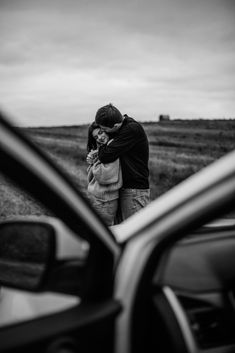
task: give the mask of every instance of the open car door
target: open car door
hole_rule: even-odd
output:
[[[213,352],[222,353],[235,351],[234,329],[235,315],[234,295],[235,281],[234,261],[235,255],[235,221],[222,223],[218,218],[234,210],[235,190],[235,151],[192,176],[110,231],[82,196],[60,170],[29,141],[1,117],[0,122],[0,171],[31,194],[51,211],[55,217],[43,217],[8,220],[0,223],[0,282],[2,286],[0,301],[0,352],[8,353],[27,352],[110,352],[119,353],[156,352],[186,353]],[[13,323],[1,324],[1,318],[5,317],[16,308],[23,314],[28,304],[36,304],[33,296],[44,297],[45,311],[38,306],[33,315]],[[63,295],[63,303],[61,297],[56,309],[57,295]],[[24,298],[24,305],[19,304],[19,295]],[[53,296],[48,303],[47,293]],[[49,310],[53,303],[53,313]]]
[[[119,302],[113,299],[114,268],[119,256],[119,247],[110,231],[92,209],[89,204],[60,170],[31,142],[7,121],[1,113],[0,120],[0,172],[31,195],[51,211],[56,218],[44,217],[9,220],[0,224],[0,281],[1,289],[0,312],[9,295],[15,297],[20,289],[21,297],[28,293],[37,298],[51,293],[56,296],[63,295],[74,299],[66,308],[62,305],[51,314],[49,310],[39,315],[36,310],[34,315],[28,320],[21,320],[0,327],[0,352],[7,352],[104,352],[111,352],[113,347],[114,320],[121,310],[121,306]],[[9,313],[13,307],[8,306]]]

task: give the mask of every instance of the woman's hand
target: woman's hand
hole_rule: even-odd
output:
[[[86,160],[88,164],[92,164],[97,160],[98,154],[98,150],[91,150],[88,154]]]
[[[87,163],[91,165],[92,163],[93,165],[93,159],[90,155],[89,157],[89,154],[88,154],[86,159]]]

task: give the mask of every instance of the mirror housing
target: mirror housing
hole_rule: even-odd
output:
[[[76,295],[80,295],[84,289],[85,271],[86,260],[89,248],[88,244],[71,234],[71,231],[60,221],[51,217],[23,217],[23,218],[0,223],[0,286],[2,286],[36,292],[46,291]]]
[[[47,272],[49,263],[52,261],[55,253],[55,233],[53,227],[48,224],[40,222],[12,221],[0,223],[0,284],[3,285],[33,291],[37,291],[42,285]]]

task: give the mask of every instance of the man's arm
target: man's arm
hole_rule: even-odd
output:
[[[137,142],[139,138],[139,134],[137,130],[135,129],[128,128],[120,132],[114,139],[110,144],[106,145],[100,147],[98,155],[99,159],[102,163],[109,163],[114,161],[125,153],[134,146]]]

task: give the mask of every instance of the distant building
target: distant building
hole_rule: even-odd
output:
[[[159,121],[169,121],[170,120],[170,116],[168,115],[161,114],[160,116],[159,114]]]

